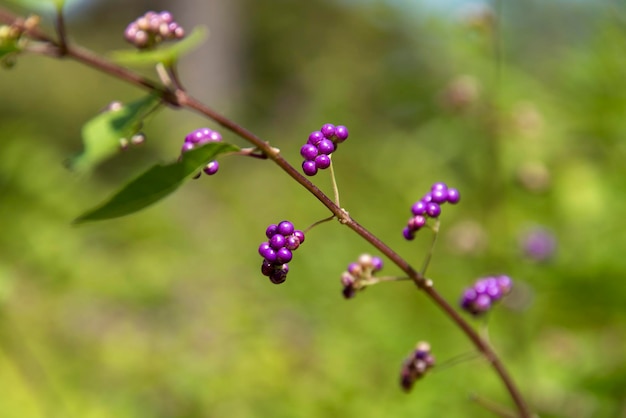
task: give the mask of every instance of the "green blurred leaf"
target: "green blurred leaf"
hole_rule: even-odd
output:
[[[41,11],[47,11],[52,9],[51,6],[57,9],[59,9],[64,5],[65,1],[63,0],[9,0],[10,2],[22,7],[26,8],[35,9]]]
[[[161,47],[158,49],[146,51],[139,51],[135,49],[127,50],[115,51],[111,53],[111,58],[118,63],[122,65],[154,65],[160,63],[167,65],[171,65],[177,61],[184,54],[192,50],[199,45],[206,39],[208,30],[202,26],[198,26],[187,36],[184,39],[169,46]]]
[[[1,59],[10,54],[21,50],[17,44],[17,42],[12,42],[4,44],[0,44],[0,59]]]
[[[76,171],[88,171],[102,161],[117,153],[120,148],[120,139],[125,138],[129,139],[141,129],[143,119],[146,117],[160,105],[160,96],[152,94],[131,103],[124,105],[119,109],[108,110],[96,116],[83,126],[82,133],[84,148],[83,152],[70,160],[67,164],[69,168]]]
[[[220,154],[236,151],[240,149],[232,144],[221,143],[210,143],[183,154],[182,160],[164,165],[160,164],[156,165],[126,185],[103,204],[78,217],[73,223],[110,219],[131,214],[147,207],[164,198],[174,191],[186,180],[201,170],[208,162]]]

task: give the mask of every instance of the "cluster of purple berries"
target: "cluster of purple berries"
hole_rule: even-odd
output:
[[[430,344],[426,342],[418,342],[415,349],[411,354],[404,362],[401,370],[400,379],[400,383],[403,389],[407,392],[411,390],[415,381],[423,377],[427,370],[433,367],[435,363],[435,359],[431,352]]]
[[[181,154],[189,151],[197,147],[210,142],[222,142],[222,137],[219,132],[206,128],[201,128],[193,131],[186,136],[181,150]],[[212,175],[216,174],[220,166],[216,160],[211,161],[204,167],[203,172],[208,175]],[[199,173],[193,178],[197,178],[201,175]]]
[[[343,286],[343,296],[347,299],[354,297],[357,291],[364,289],[368,285],[374,283],[373,274],[381,270],[383,266],[383,261],[378,257],[372,256],[368,254],[362,254],[359,258],[357,262],[353,262],[348,265],[347,271],[343,272],[341,276],[341,282]]]
[[[171,13],[167,11],[158,12],[150,11],[129,24],[125,31],[125,37],[128,42],[141,49],[153,48],[164,40],[177,40],[183,38],[185,34],[184,30],[178,23],[174,21]]]
[[[261,268],[262,274],[270,278],[270,281],[275,284],[283,283],[286,279],[287,274],[289,270],[288,262],[292,260],[293,253],[304,241],[305,237],[303,232],[295,229],[292,223],[286,220],[276,224],[272,224],[267,227],[266,232],[267,241],[262,243],[259,247],[258,253],[264,258]]]
[[[301,147],[300,153],[304,160],[302,167],[304,173],[309,176],[314,176],[319,169],[325,169],[329,167],[331,163],[330,155],[337,149],[339,143],[344,142],[348,137],[349,133],[347,127],[340,125],[335,125],[327,123],[323,125],[319,131],[315,131],[310,134],[307,143]]]
[[[441,213],[441,205],[445,203],[455,204],[459,202],[460,198],[459,190],[453,188],[449,188],[444,182],[439,182],[432,185],[431,191],[427,193],[419,200],[412,205],[411,210],[413,216],[409,220],[406,227],[403,230],[403,235],[406,240],[414,240],[416,232],[426,225],[427,218],[438,218]]]
[[[512,280],[509,276],[501,275],[500,276],[486,277],[477,280],[472,287],[466,289],[463,294],[460,302],[460,306],[471,314],[476,316],[484,313],[488,311],[494,303],[510,292],[512,288]]]

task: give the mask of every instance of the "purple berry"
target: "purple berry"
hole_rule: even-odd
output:
[[[200,128],[195,131],[194,138],[193,142],[200,143],[208,142],[208,139],[212,131],[208,128]]]
[[[347,269],[348,273],[349,273],[354,276],[359,276],[362,274],[363,270],[361,264],[354,262],[353,262],[349,264]]]
[[[408,226],[404,228],[402,232],[405,239],[410,241],[414,239],[415,237],[414,231],[411,231],[409,227]]]
[[[294,230],[294,226],[291,222],[287,221],[283,221],[278,224],[278,228],[277,231],[284,236],[290,235],[294,233],[295,229]]]
[[[314,161],[315,165],[316,165],[317,169],[324,169],[328,168],[331,164],[331,160],[329,156],[327,155],[321,154],[316,157]]]
[[[308,139],[308,143],[313,145],[316,146],[320,141],[324,139],[324,135],[319,131],[315,131],[310,134]]]
[[[220,133],[216,131],[212,131],[208,134],[208,138],[210,142],[220,142],[222,141],[222,137]]]
[[[315,159],[319,152],[317,147],[314,145],[307,143],[301,147],[300,153],[303,158],[307,161],[311,161]]]
[[[269,242],[264,242],[259,246],[258,251],[259,255],[271,262],[273,262],[275,258],[275,254],[273,255],[271,254],[275,251],[271,248],[271,246]]]
[[[348,138],[349,133],[347,128],[343,125],[339,125],[335,127],[335,137],[337,138],[337,142],[340,143],[344,141]]]
[[[181,149],[181,153],[185,153],[194,149],[194,144],[189,142],[185,142],[182,147]]]
[[[272,248],[277,251],[284,247],[286,242],[286,240],[284,236],[280,234],[275,234],[275,235],[271,237],[269,243],[271,247]]]
[[[287,248],[283,247],[276,252],[276,262],[281,263],[287,263],[292,260],[293,255],[291,251]]]
[[[299,246],[300,245],[300,241],[295,235],[291,235],[285,238],[285,247],[290,250],[292,251],[296,250]]]
[[[266,237],[269,239],[273,237],[278,231],[278,225],[274,224],[272,224],[268,226],[266,230]]]
[[[427,192],[421,199],[421,201],[425,203],[428,203],[432,201],[432,196],[430,192]]]
[[[485,294],[480,294],[480,296],[479,294],[474,302],[473,301],[472,307],[475,312],[476,313],[480,313],[488,311],[491,306],[492,302],[491,298],[487,295]]]
[[[549,260],[554,254],[556,247],[556,240],[553,234],[546,229],[540,227],[536,227],[531,230],[526,232],[522,237],[520,243],[525,254],[529,259],[540,262]]]
[[[501,275],[496,278],[497,284],[499,288],[500,288],[503,294],[506,294],[510,292],[512,288],[512,281],[510,277],[505,275]]]
[[[271,282],[275,284],[279,284],[283,283],[286,279],[288,271],[289,271],[288,266],[289,265],[285,264],[283,266],[274,270],[269,276]]]
[[[258,251],[259,255],[260,255],[265,258],[265,255],[268,249],[271,249],[269,242],[264,242],[259,246]]]
[[[304,161],[302,165],[303,172],[307,175],[309,176],[313,176],[317,174],[318,169],[316,164],[315,161]]]
[[[377,257],[373,257],[372,259],[372,263],[374,271],[380,271],[383,267],[383,262],[381,258]]]
[[[448,197],[448,191],[439,189],[437,190],[431,191],[432,202],[439,204],[445,203],[447,201]]]
[[[317,145],[317,149],[321,155],[322,154],[328,155],[335,151],[335,146],[333,142],[331,140],[327,139],[322,139]]]
[[[264,276],[270,276],[270,275],[274,270],[274,264],[266,260],[264,260],[261,267],[261,271]]]
[[[458,190],[454,188],[449,188],[447,192],[447,202],[451,204],[455,204],[459,202],[460,198],[460,195]]]
[[[464,291],[460,304],[462,308],[467,310],[475,300],[478,295],[474,288],[469,288]]]
[[[491,284],[487,286],[487,287],[484,294],[488,295],[493,301],[497,301],[498,300],[503,296],[501,290],[496,284],[492,285]]]
[[[163,11],[159,13],[160,20],[166,23],[170,23],[173,21],[173,17],[171,13],[168,11]]]
[[[299,230],[295,230],[293,233],[294,236],[298,238],[300,244],[302,244],[303,243],[305,239],[305,235],[304,235],[303,231]]]
[[[415,232],[422,228],[426,223],[426,219],[424,216],[420,215],[416,215],[408,221],[407,227],[408,227],[410,231]]]
[[[219,169],[219,164],[217,161],[213,160],[214,161],[209,162],[205,168],[203,169],[204,173],[208,175],[212,175],[216,174]]]
[[[426,206],[426,214],[429,216],[433,218],[437,218],[441,213],[441,209],[440,205],[434,202],[428,202]]]
[[[431,192],[433,192],[439,190],[443,191],[447,191],[448,187],[447,187],[446,183],[440,182],[436,182],[438,183],[434,183],[431,187]]]
[[[426,212],[426,203],[420,200],[414,203],[411,209],[412,212],[414,216],[420,215],[424,215]]]
[[[321,129],[321,132],[325,138],[332,138],[335,134],[335,126],[332,124],[331,124],[327,123],[329,124],[324,124]]]
[[[347,286],[345,286],[342,291],[342,293],[345,299],[350,299],[354,297],[356,293],[356,289],[351,285]]]

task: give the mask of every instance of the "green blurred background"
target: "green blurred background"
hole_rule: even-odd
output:
[[[617,1],[570,1],[430,2],[241,0],[224,2],[109,1],[81,4],[70,10],[69,27],[72,39],[100,52],[125,47],[122,34],[126,24],[147,10],[171,9],[182,26],[209,25],[210,41],[181,62],[181,74],[191,92],[279,148],[294,165],[300,165],[299,148],[310,132],[327,122],[347,125],[351,136],[334,157],[342,204],[352,216],[419,267],[431,238],[425,233],[409,244],[401,236],[411,205],[437,180],[460,188],[462,204],[444,207],[441,235],[428,273],[441,293],[455,303],[463,289],[482,275],[505,272],[516,280],[516,291],[488,317],[490,338],[533,407],[543,417],[626,417],[626,240],[624,216],[626,209],[626,7]],[[364,241],[337,223],[326,223],[311,231],[294,258],[287,283],[276,287],[261,275],[257,248],[268,224],[289,218],[301,229],[329,214],[319,203],[268,161],[223,158],[219,175],[189,183],[175,195],[142,213],[116,220],[73,227],[71,220],[157,161],[174,160],[187,133],[200,126],[218,127],[192,114],[168,109],[146,124],[147,144],[114,157],[86,178],[65,171],[62,160],[80,150],[80,127],[111,100],[134,100],[143,92],[72,62],[23,55],[14,69],[1,71],[0,80],[0,418],[72,417],[483,417],[491,414],[468,398],[473,394],[510,407],[510,399],[488,365],[477,358],[445,368],[445,361],[473,353],[473,347],[442,313],[407,282],[383,284],[345,301],[341,296],[340,273],[361,253],[371,251]],[[440,365],[405,395],[398,386],[400,364],[418,340],[428,340]],[[557,245],[553,256],[537,261],[524,252],[523,236],[537,226],[554,235]],[[327,171],[313,179],[331,194]],[[242,141],[225,131],[224,139],[243,145]],[[385,274],[401,274],[387,262]]]

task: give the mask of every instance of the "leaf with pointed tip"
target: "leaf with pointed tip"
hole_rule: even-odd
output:
[[[240,148],[230,144],[221,142],[214,142],[199,147],[183,154],[181,160],[170,164],[157,164],[127,184],[107,201],[101,205],[88,211],[73,221],[76,224],[92,221],[110,219],[131,214],[147,207],[168,196],[193,175],[197,174],[208,162],[220,154],[236,151]]]
[[[135,49],[115,51],[111,53],[112,60],[122,65],[154,65],[160,63],[170,66],[175,63],[180,57],[200,44],[205,40],[208,30],[202,26],[197,26],[191,33],[181,40],[168,46],[163,46],[153,50],[143,51],[139,51]]]
[[[160,96],[151,94],[121,107],[105,111],[88,121],[82,128],[82,135],[84,147],[83,152],[69,160],[67,165],[70,169],[80,172],[88,171],[104,160],[116,154],[120,149],[120,140],[124,138],[129,139],[141,129],[143,119],[159,107],[160,103]]]

